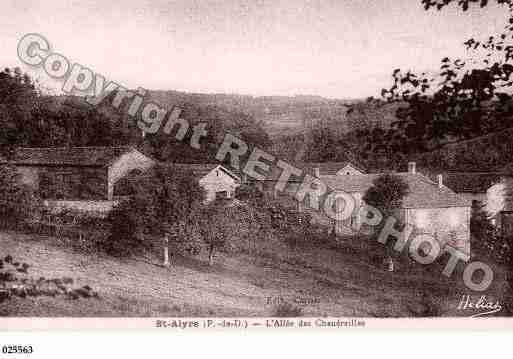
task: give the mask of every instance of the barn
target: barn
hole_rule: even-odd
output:
[[[415,170],[415,163],[409,163],[409,172],[395,172],[394,174],[402,178],[409,188],[409,192],[403,200],[402,205],[398,212],[398,216],[405,224],[413,226],[417,233],[424,233],[432,235],[443,245],[448,244],[468,254],[470,253],[470,227],[471,201],[461,197],[444,184],[442,175],[438,177],[438,181],[434,181]],[[320,177],[329,188],[351,194],[355,201],[355,208],[351,217],[347,220],[334,222],[336,232],[343,234],[353,233],[361,228],[360,209],[364,204],[362,199],[368,189],[372,187],[374,181],[382,174],[375,173],[369,174],[347,176],[333,175]]]
[[[18,148],[7,158],[0,163],[14,166],[20,174],[20,180],[31,188],[44,199],[48,200],[71,201],[112,201],[114,197],[114,187],[119,180],[133,171],[144,171],[154,165],[155,161],[132,146],[120,146],[116,147],[70,147],[48,148]]]

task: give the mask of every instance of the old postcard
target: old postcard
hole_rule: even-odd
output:
[[[286,329],[357,330],[380,328],[513,329],[513,0],[391,0],[357,1],[300,0],[146,1],[56,0],[44,2],[3,0],[0,21],[0,330],[123,328],[150,329],[161,331]],[[3,345],[2,354],[29,353],[29,346]]]

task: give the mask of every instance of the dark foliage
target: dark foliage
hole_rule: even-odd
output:
[[[32,221],[37,217],[40,209],[40,202],[38,197],[26,186],[22,184],[19,179],[19,175],[15,168],[3,164],[0,168],[0,224],[4,227],[19,228],[23,223]]]
[[[369,188],[362,198],[364,202],[380,210],[385,218],[394,215],[396,209],[397,209],[401,206],[403,198],[408,194],[409,190],[408,184],[399,176],[392,174],[385,174],[380,176],[373,182],[373,186]]]
[[[117,256],[127,256],[135,253],[143,248],[147,247],[146,243],[138,230],[138,213],[133,210],[137,205],[133,199],[123,201],[110,212],[106,220],[109,231],[109,237],[103,237],[104,240],[97,242],[99,249],[110,255]]]
[[[288,302],[284,302],[279,304],[276,308],[274,314],[273,312],[273,316],[278,317],[299,317],[303,315],[303,309],[299,307],[292,304]]]
[[[42,277],[37,278],[32,278],[28,276],[28,270],[31,266],[26,263],[14,262],[13,256],[8,255],[0,260],[0,303],[8,300],[13,297],[23,298],[44,296],[55,297],[61,297],[73,300],[81,298],[97,298],[98,294],[88,285],[77,288],[72,288],[73,279],[68,277],[50,279]]]

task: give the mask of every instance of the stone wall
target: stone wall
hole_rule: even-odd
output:
[[[118,205],[119,201],[97,200],[45,200],[43,204],[52,212],[57,214],[67,210],[74,211],[78,211],[95,217],[102,218],[106,217],[111,210],[117,205]]]
[[[446,244],[448,244],[470,255],[470,207],[452,207],[448,208],[408,209],[403,210],[404,219],[407,224],[413,225],[416,229],[416,233],[426,233],[434,236],[440,242],[442,247]]]
[[[240,185],[238,181],[235,180],[230,176],[220,169],[214,169],[202,178],[199,180],[199,184],[205,189],[206,195],[205,202],[209,202],[215,200],[217,195],[223,193],[225,197],[231,198],[235,193],[236,188]]]
[[[21,182],[27,184],[44,199],[69,200],[81,200],[85,199],[98,200],[107,199],[107,168],[63,166],[18,166],[18,171],[21,175]]]
[[[126,153],[121,156],[113,163],[108,167],[108,199],[112,201],[114,194],[114,188],[116,183],[121,179],[129,175],[133,171],[137,171],[144,172],[155,165],[155,161],[136,150],[131,151]]]

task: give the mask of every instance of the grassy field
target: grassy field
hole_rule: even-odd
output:
[[[99,294],[99,298],[73,299],[43,297],[24,299],[10,299],[0,306],[0,316],[78,316],[82,317],[157,316],[271,316],[275,314],[279,301],[286,301],[302,309],[302,316],[353,316],[376,317],[445,316],[467,316],[474,313],[456,310],[462,294],[470,294],[478,300],[480,293],[473,293],[464,287],[459,273],[450,279],[441,276],[442,264],[423,266],[405,261],[399,261],[395,272],[387,273],[378,262],[379,253],[358,243],[345,242],[336,248],[302,247],[279,253],[254,255],[246,254],[219,255],[214,266],[208,267],[205,254],[192,258],[180,257],[175,259],[171,267],[163,268],[159,257],[149,258],[118,259],[97,254],[85,254],[60,247],[54,238],[7,232],[1,232],[0,237],[0,257],[10,253],[15,259],[30,264],[29,275],[35,277],[70,277],[75,279],[75,286],[89,285]],[[503,270],[497,266],[494,284],[485,294],[491,299],[506,301],[507,297]]]

